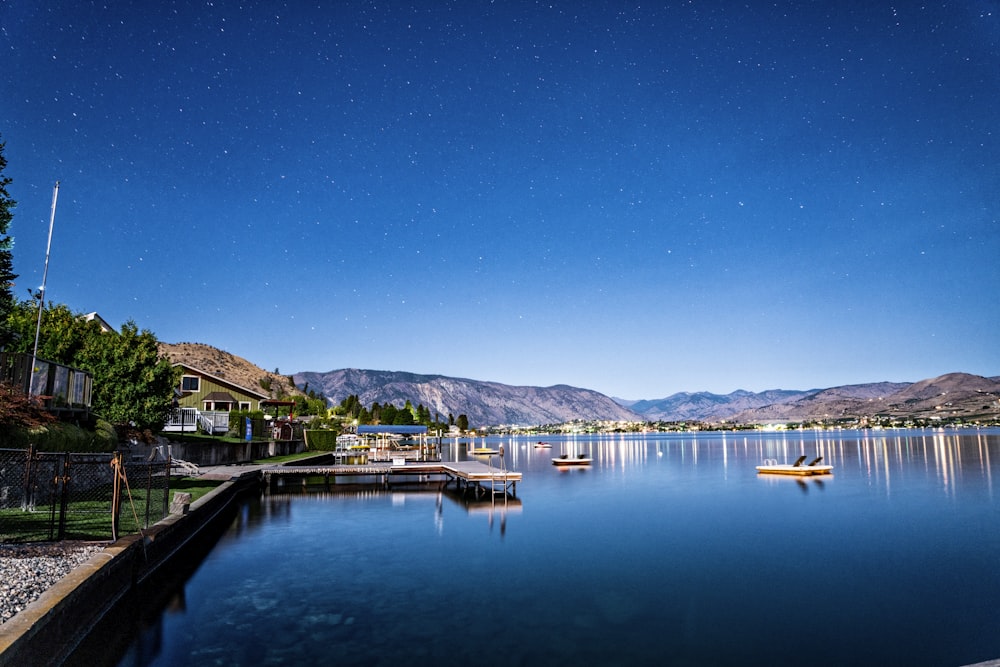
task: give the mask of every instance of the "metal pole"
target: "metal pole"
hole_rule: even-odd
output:
[[[41,322],[45,295],[51,245],[59,186],[59,181],[57,181],[54,186],[51,209],[50,221],[44,267],[42,284],[39,293],[39,303],[33,352],[31,374],[33,376],[35,368],[39,343]],[[29,395],[30,393],[31,379],[29,377]]]

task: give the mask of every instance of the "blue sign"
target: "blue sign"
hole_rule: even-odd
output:
[[[250,417],[245,417],[245,427],[246,425],[245,431],[246,435],[245,436],[245,440],[249,442],[252,440],[252,425]]]

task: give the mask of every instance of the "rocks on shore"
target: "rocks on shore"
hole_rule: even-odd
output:
[[[85,562],[93,555],[104,549],[103,545],[74,542],[13,545],[0,545],[0,624],[8,621],[77,566]]]

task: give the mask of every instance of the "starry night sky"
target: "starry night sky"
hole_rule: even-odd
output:
[[[570,384],[625,398],[657,398],[679,391],[801,389],[886,380],[915,381],[953,371],[1000,375],[1000,2],[976,2],[473,2],[50,2],[0,1],[0,132],[13,181],[16,296],[41,285],[53,184],[61,181],[46,295],[78,312],[97,311],[115,327],[130,319],[166,342],[205,342],[284,373],[352,367],[450,375],[520,385]]]

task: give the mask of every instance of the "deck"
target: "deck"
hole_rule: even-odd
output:
[[[402,463],[371,463],[355,465],[345,464],[314,466],[278,466],[261,469],[264,481],[270,485],[276,479],[289,478],[324,477],[328,481],[332,478],[341,477],[374,476],[386,487],[407,483],[440,483],[446,487],[452,484],[462,493],[470,493],[478,497],[489,495],[502,495],[516,497],[516,486],[522,479],[522,473],[502,469],[477,461],[447,462],[422,462],[409,461]]]

